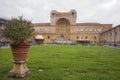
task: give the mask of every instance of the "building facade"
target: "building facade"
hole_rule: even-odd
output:
[[[77,15],[77,14],[76,10],[72,10],[68,12],[59,12],[55,10],[52,10],[50,16],[50,23],[35,23],[34,22],[33,27],[35,30],[34,35],[32,39],[35,41],[40,40],[42,44],[43,43],[48,43],[54,40],[58,40],[62,38],[64,38],[66,40],[73,41],[78,43],[82,43],[87,42],[87,43],[96,44],[100,42],[101,33],[106,31],[112,28],[112,24],[108,24],[92,23],[76,23]]]
[[[105,44],[105,45],[114,46],[119,46],[120,48],[120,25],[119,25],[115,27],[103,32],[101,35],[101,42]]]
[[[3,37],[3,33],[5,26],[5,24],[7,21],[8,20],[0,17],[0,41],[5,40],[6,40],[4,36]]]
[[[112,24],[108,24],[92,23],[76,23],[77,16],[77,12],[74,10],[72,10],[68,12],[59,12],[55,10],[52,10],[51,12],[50,19],[51,17],[50,23],[35,23],[33,24],[33,28],[35,29],[33,37],[32,36],[31,40],[37,43],[39,42],[42,43],[48,43],[55,40],[61,40],[59,39],[64,38],[64,40],[73,41],[79,43],[87,43],[85,42],[92,44],[102,43],[106,45],[115,46],[120,46],[120,25],[116,26],[117,27],[112,27]],[[0,18],[0,41],[6,41],[6,40],[3,33],[5,25],[5,23],[9,20],[2,18]]]

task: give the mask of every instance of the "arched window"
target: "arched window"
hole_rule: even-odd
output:
[[[117,30],[115,34],[117,35]]]
[[[72,16],[73,15],[76,13],[72,12]]]
[[[55,14],[56,13],[52,13],[53,17]]]
[[[62,33],[60,37],[61,38],[65,38],[65,37]]]
[[[79,39],[79,36],[77,36],[77,39]]]
[[[94,36],[94,39],[96,39],[96,36]]]
[[[47,36],[48,39],[51,37]]]
[[[89,37],[85,36],[85,40],[86,39]]]

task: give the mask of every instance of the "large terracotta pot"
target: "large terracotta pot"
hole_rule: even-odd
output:
[[[13,55],[14,61],[26,61],[28,52],[30,47],[30,43],[26,42],[22,42],[18,44],[12,44],[10,45]]]

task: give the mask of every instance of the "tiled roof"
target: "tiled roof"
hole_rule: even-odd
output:
[[[0,17],[0,23],[4,23],[8,21],[7,19]]]
[[[109,31],[117,28],[120,27],[120,25],[116,25],[118,26],[113,27],[110,29],[106,31],[103,32],[108,32]]]
[[[50,26],[50,23],[33,23],[34,26]]]
[[[102,25],[100,23],[76,23],[76,26],[95,26]]]

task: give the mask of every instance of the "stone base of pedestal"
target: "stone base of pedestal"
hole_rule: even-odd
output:
[[[8,74],[8,76],[13,77],[24,77],[28,75],[29,73],[30,75],[30,70],[27,68],[26,61],[15,61],[13,62],[14,64],[13,68]]]

